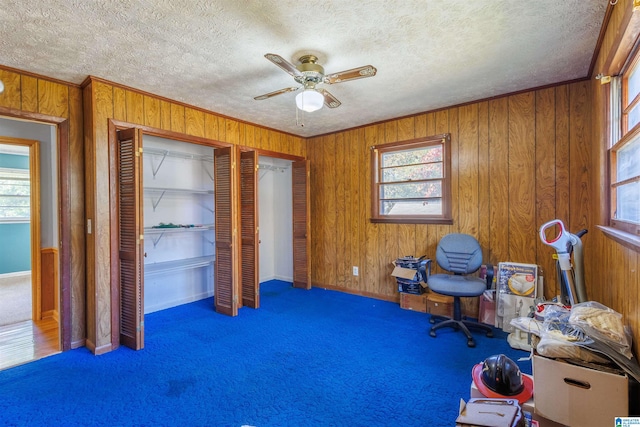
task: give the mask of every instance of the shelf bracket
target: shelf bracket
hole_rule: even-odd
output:
[[[157,238],[153,238],[152,236],[152,240],[154,249],[155,249],[157,245],[164,235],[164,233],[160,233]]]
[[[152,198],[151,199],[154,213],[156,210],[156,208],[162,199],[165,193],[165,190],[163,190],[157,200],[154,201],[152,196]]]
[[[201,203],[199,203],[199,206],[204,209],[211,213],[214,213],[214,209]]]
[[[157,166],[154,166],[154,162],[153,159],[154,157],[151,158],[151,162],[153,178],[154,180],[156,177],[156,175],[163,163],[167,156],[168,152],[169,151],[165,150],[162,155],[162,158]]]
[[[202,158],[201,164],[206,173],[209,177],[212,182],[214,182],[214,177],[213,175],[206,166],[207,164],[211,164],[203,159]]]

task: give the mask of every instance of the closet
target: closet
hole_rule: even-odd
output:
[[[258,172],[258,192],[260,227],[259,279],[261,283],[271,280],[281,280],[293,283],[293,242],[292,171],[292,161],[270,157],[260,156]]]
[[[116,310],[112,311],[113,328],[118,334],[114,342],[136,349],[144,348],[144,314],[214,295],[215,311],[230,315],[237,315],[238,252],[233,242],[238,223],[233,207],[237,189],[233,179],[233,171],[236,152],[229,147],[216,147],[167,139],[155,134],[143,134],[142,129],[130,128],[115,129],[113,125],[110,149],[111,165],[110,170],[112,211],[117,214],[117,224],[112,224],[112,272],[119,280],[112,283],[112,298]]]
[[[213,151],[211,147],[145,135],[143,139],[143,210],[144,232],[144,312],[149,313],[213,296],[213,267],[215,259],[215,232]]]

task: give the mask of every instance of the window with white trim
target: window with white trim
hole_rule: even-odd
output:
[[[612,128],[609,151],[610,185],[610,226],[636,235],[640,234],[640,55],[636,51],[628,62],[629,66],[622,72],[621,77],[613,80],[610,87],[611,95],[611,108]]]
[[[0,222],[24,222],[30,220],[30,177],[28,169],[0,168]]]
[[[451,224],[450,145],[450,134],[443,134],[420,139],[387,144],[372,147],[372,222],[421,223]]]

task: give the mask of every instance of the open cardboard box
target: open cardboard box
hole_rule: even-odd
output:
[[[395,277],[404,279],[417,281],[418,279],[417,275],[418,271],[414,269],[412,269],[401,267],[395,266],[393,271],[392,271],[391,275]]]
[[[405,281],[411,281],[415,282],[415,286],[420,286],[419,292],[411,292],[414,293],[422,293],[427,289],[427,284],[420,280],[420,275],[418,274],[418,270],[414,269],[396,266],[395,261],[393,261],[394,268],[391,275],[397,279],[401,279]]]
[[[592,427],[599,427],[613,425],[614,417],[627,417],[629,412],[629,381],[627,376],[597,370],[571,364],[564,361],[544,357],[536,354],[533,359],[533,372],[535,388],[535,413],[543,417],[569,426]]]

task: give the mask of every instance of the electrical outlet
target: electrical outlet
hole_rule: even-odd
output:
[[[359,274],[358,268],[357,266],[353,266],[353,276],[358,276]]]

